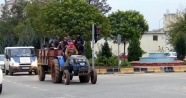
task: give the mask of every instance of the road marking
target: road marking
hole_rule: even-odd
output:
[[[40,90],[44,90],[47,91],[49,89],[45,89],[41,88]]]
[[[72,97],[76,97],[69,94],[64,94],[65,96]]]
[[[35,89],[39,87],[31,87]]]
[[[23,85],[28,87],[30,86],[28,85]]]

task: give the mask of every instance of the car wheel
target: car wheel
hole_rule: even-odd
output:
[[[2,84],[0,84],[0,95],[2,91]]]

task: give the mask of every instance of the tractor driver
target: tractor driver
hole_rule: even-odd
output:
[[[67,60],[66,61],[64,65],[65,66],[69,66],[69,57],[72,55],[78,55],[78,51],[77,51],[76,47],[75,47],[73,42],[69,42],[69,43],[65,51],[65,55]]]

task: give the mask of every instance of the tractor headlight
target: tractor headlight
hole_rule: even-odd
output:
[[[70,61],[70,64],[73,64],[74,62],[72,58]]]
[[[79,59],[78,58],[78,62],[81,62],[83,60]]]
[[[37,66],[37,61],[36,60],[32,62],[31,65],[33,66]]]
[[[83,62],[86,62],[86,59],[83,59]]]

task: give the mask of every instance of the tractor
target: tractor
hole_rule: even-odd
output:
[[[69,60],[69,64],[68,66],[64,66],[65,62],[65,56],[62,55],[62,50],[56,49],[38,49],[37,51],[38,73],[38,77],[40,81],[44,81],[45,79],[45,75],[47,74],[51,74],[52,82],[55,83],[59,83],[63,82],[65,85],[69,85],[71,80],[73,79],[73,76],[78,76],[81,83],[88,83],[90,79],[92,84],[96,84],[97,80],[97,73],[95,69],[91,68],[88,59],[83,55],[71,55],[68,60]]]

